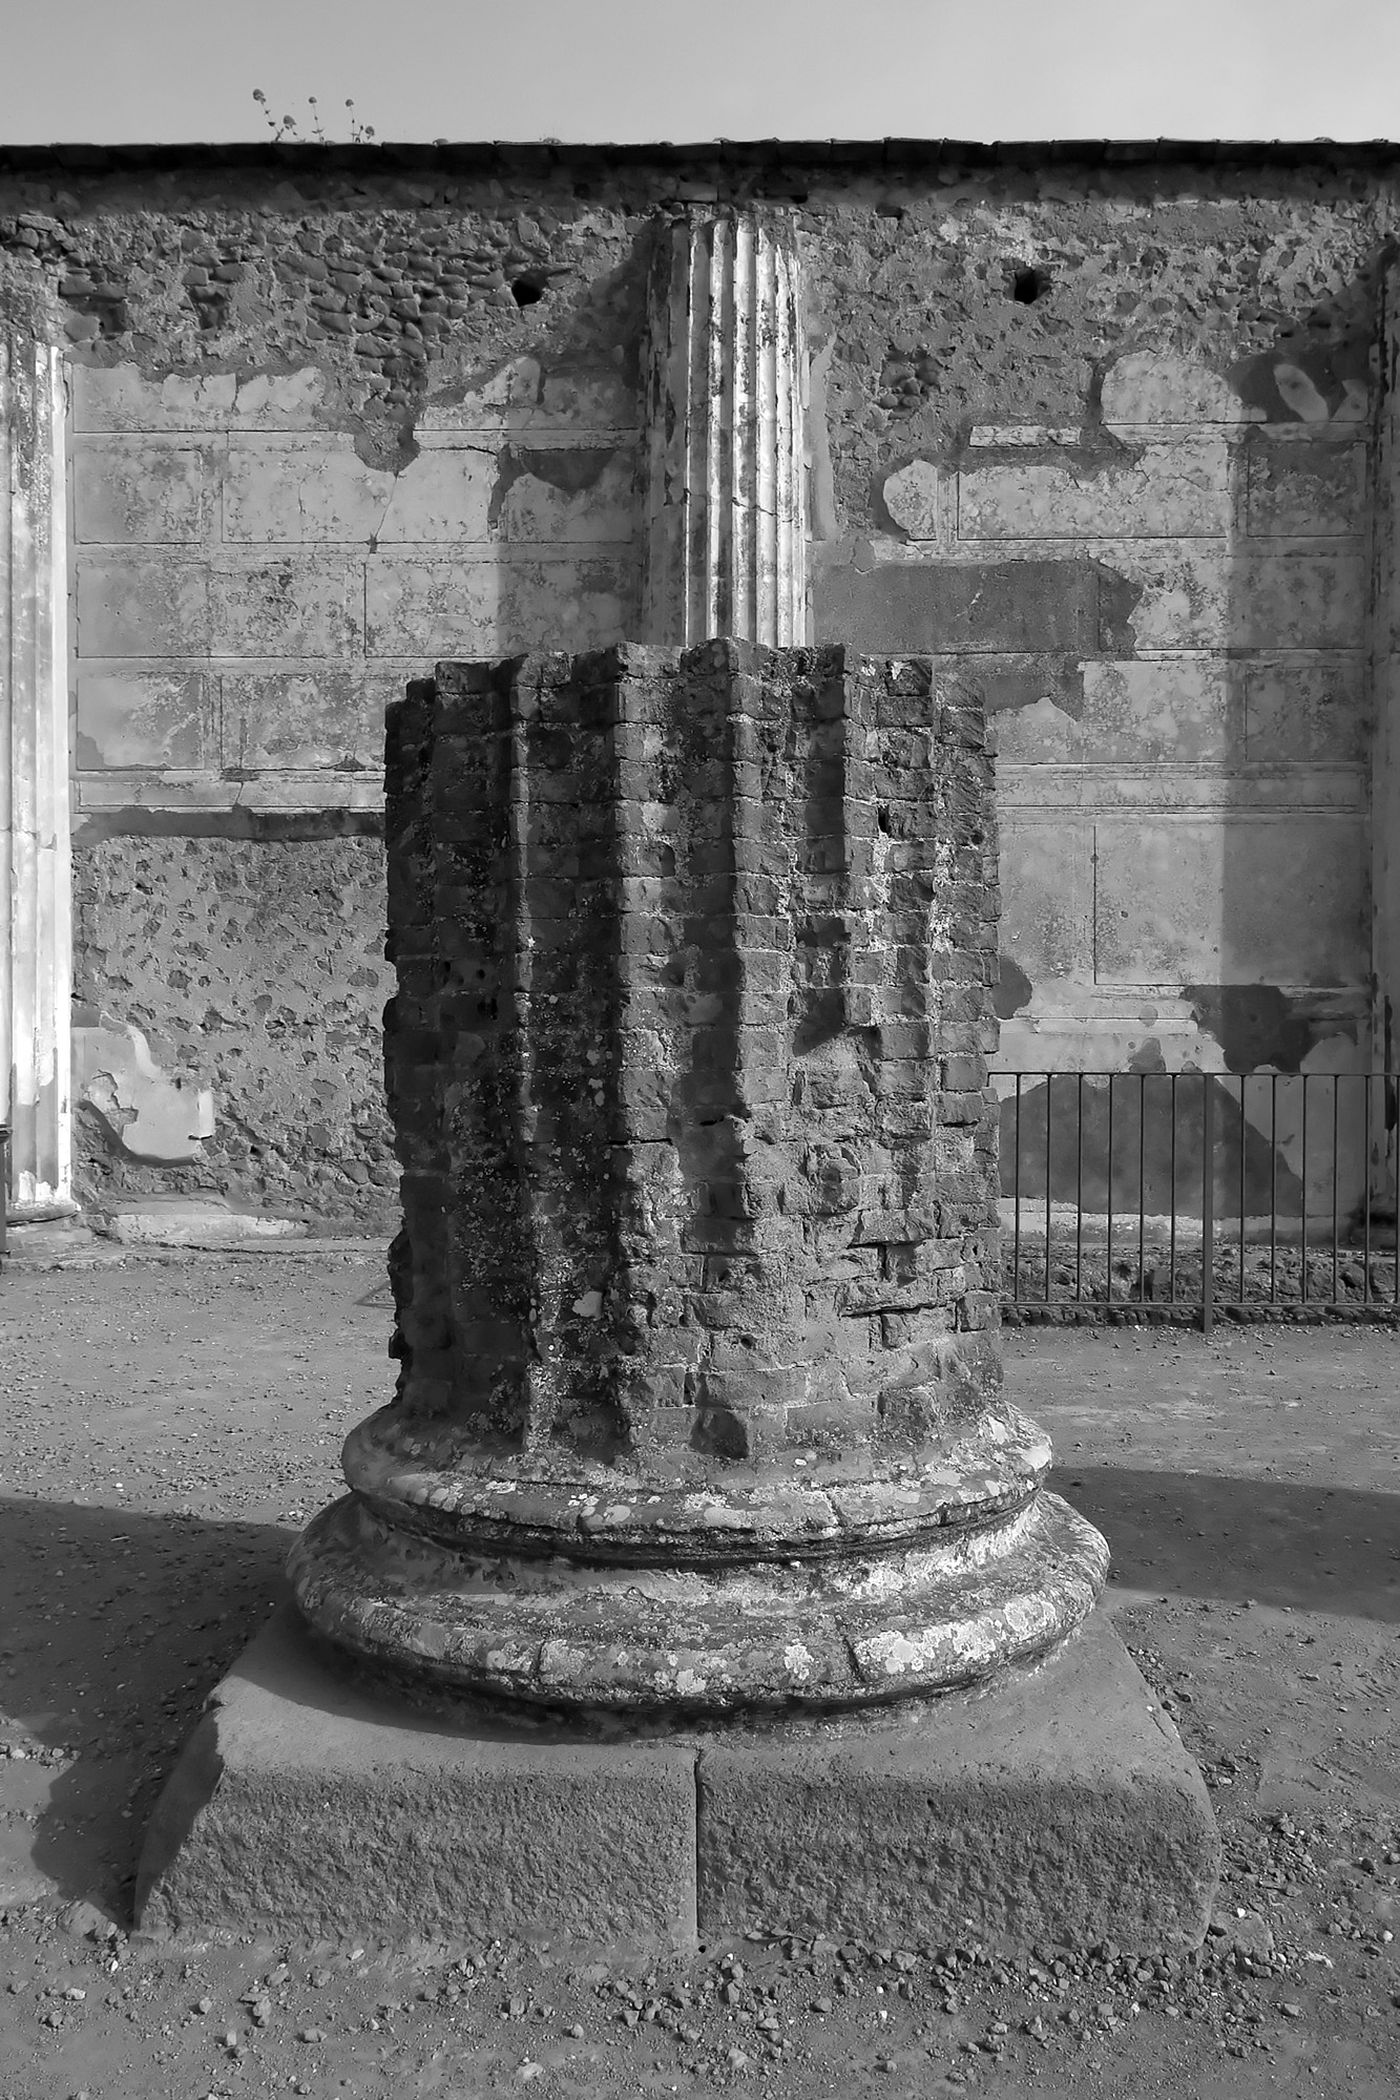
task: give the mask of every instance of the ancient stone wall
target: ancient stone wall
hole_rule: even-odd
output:
[[[1012,179],[980,195],[956,177],[932,194],[901,190],[883,214],[836,213],[812,262],[814,296],[832,317],[826,358],[831,495],[813,560],[818,632],[872,649],[956,649],[993,725],[1003,846],[1003,1070],[1357,1071],[1370,1065],[1369,585],[1379,232],[1392,221],[1390,193],[1323,193],[1306,179],[1194,178],[1133,169],[1085,183]],[[1248,1098],[1286,1179],[1300,1164],[1301,1092],[1290,1082]],[[1023,1100],[1023,1185],[1044,1189],[1045,1089],[1032,1087]],[[1051,1176],[1055,1200],[1075,1202],[1081,1168],[1071,1149]],[[1085,1124],[1089,1184],[1107,1170],[1101,1114]],[[1332,1204],[1330,1150],[1313,1149],[1314,1201]],[[1359,1127],[1344,1148],[1363,1157]]]
[[[164,1191],[219,1187],[233,1199],[273,1213],[301,1215],[350,1231],[391,1229],[397,1218],[397,1175],[383,1103],[380,1015],[393,981],[383,956],[383,845],[378,835],[287,837],[266,819],[246,836],[118,833],[94,840],[76,861],[80,1196],[89,1206]],[[201,1095],[213,1096],[201,1130]]]
[[[6,312],[40,312],[70,346],[79,1189],[86,1200],[197,1186],[330,1223],[382,1226],[394,1200],[383,1113],[379,1025],[385,990],[382,849],[378,841],[385,704],[440,656],[617,639],[637,626],[637,352],[645,286],[620,266],[636,238],[627,213],[513,201],[499,179],[440,186],[317,176],[297,195],[264,171],[12,184],[0,222]]]
[[[70,358],[77,852],[166,826],[236,835],[247,814],[378,813],[379,726],[386,697],[441,658],[604,645],[636,633],[642,518],[640,359],[653,214],[687,197],[763,195],[793,211],[810,309],[813,600],[817,636],[875,650],[956,654],[987,709],[998,752],[1005,902],[1002,1066],[1345,1069],[1369,1062],[1371,689],[1367,648],[1379,272],[1396,228],[1396,168],[1380,153],[1002,153],[914,147],[703,152],[312,149],[6,156],[0,163],[0,313],[64,341]],[[179,1064],[220,1130],[228,1082],[192,1036]],[[81,967],[107,1027],[141,1026],[94,949]],[[136,1172],[136,1158],[89,1117],[91,1175]],[[196,1179],[225,1176],[217,1141],[196,1137],[185,1157]],[[278,1098],[297,1099],[302,1069],[288,1056]],[[299,946],[310,956],[323,938],[311,908]]]

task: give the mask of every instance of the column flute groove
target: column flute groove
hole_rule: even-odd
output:
[[[65,486],[65,399],[61,355],[55,347],[14,331],[0,337],[0,709],[6,768],[0,878],[5,937],[0,965],[0,1111],[11,1124],[10,1191],[12,1213],[42,1217],[75,1211],[71,1188],[71,996],[72,972]]]
[[[706,207],[668,218],[659,229],[649,282],[649,422],[647,543],[643,593],[646,637],[669,646],[690,646],[718,636],[784,647],[808,640],[807,514],[803,414],[808,387],[797,238],[790,214],[775,207]]]

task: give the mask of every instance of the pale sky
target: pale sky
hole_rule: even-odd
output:
[[[310,130],[306,99],[316,95],[330,136],[348,136],[347,96],[382,139],[674,140],[912,136],[984,139],[1192,137],[1394,139],[1400,131],[1400,0],[76,0],[73,0],[0,0],[0,142],[249,140],[267,136],[254,87]]]

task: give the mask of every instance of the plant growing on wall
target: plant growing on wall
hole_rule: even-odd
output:
[[[328,136],[316,96],[307,96],[308,115],[305,130],[300,120],[291,113],[276,117],[263,89],[255,88],[252,92],[254,101],[258,104],[274,140],[278,142],[305,142],[328,143]],[[359,119],[353,98],[347,96],[344,106],[349,113],[349,140],[353,143],[373,142],[376,137],[375,128]]]

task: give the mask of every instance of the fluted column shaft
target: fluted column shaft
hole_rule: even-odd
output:
[[[648,304],[648,515],[644,605],[646,639],[681,647],[721,636],[780,647],[808,640],[806,437],[807,368],[796,235],[789,215],[773,207],[705,207],[673,218],[659,231],[651,268]]]
[[[21,1214],[71,1210],[71,929],[64,457],[65,407],[60,352],[29,335],[0,333],[0,729],[5,777],[0,792],[0,916],[6,936],[0,956],[0,1061],[11,1128],[10,1179],[11,1206]]]

